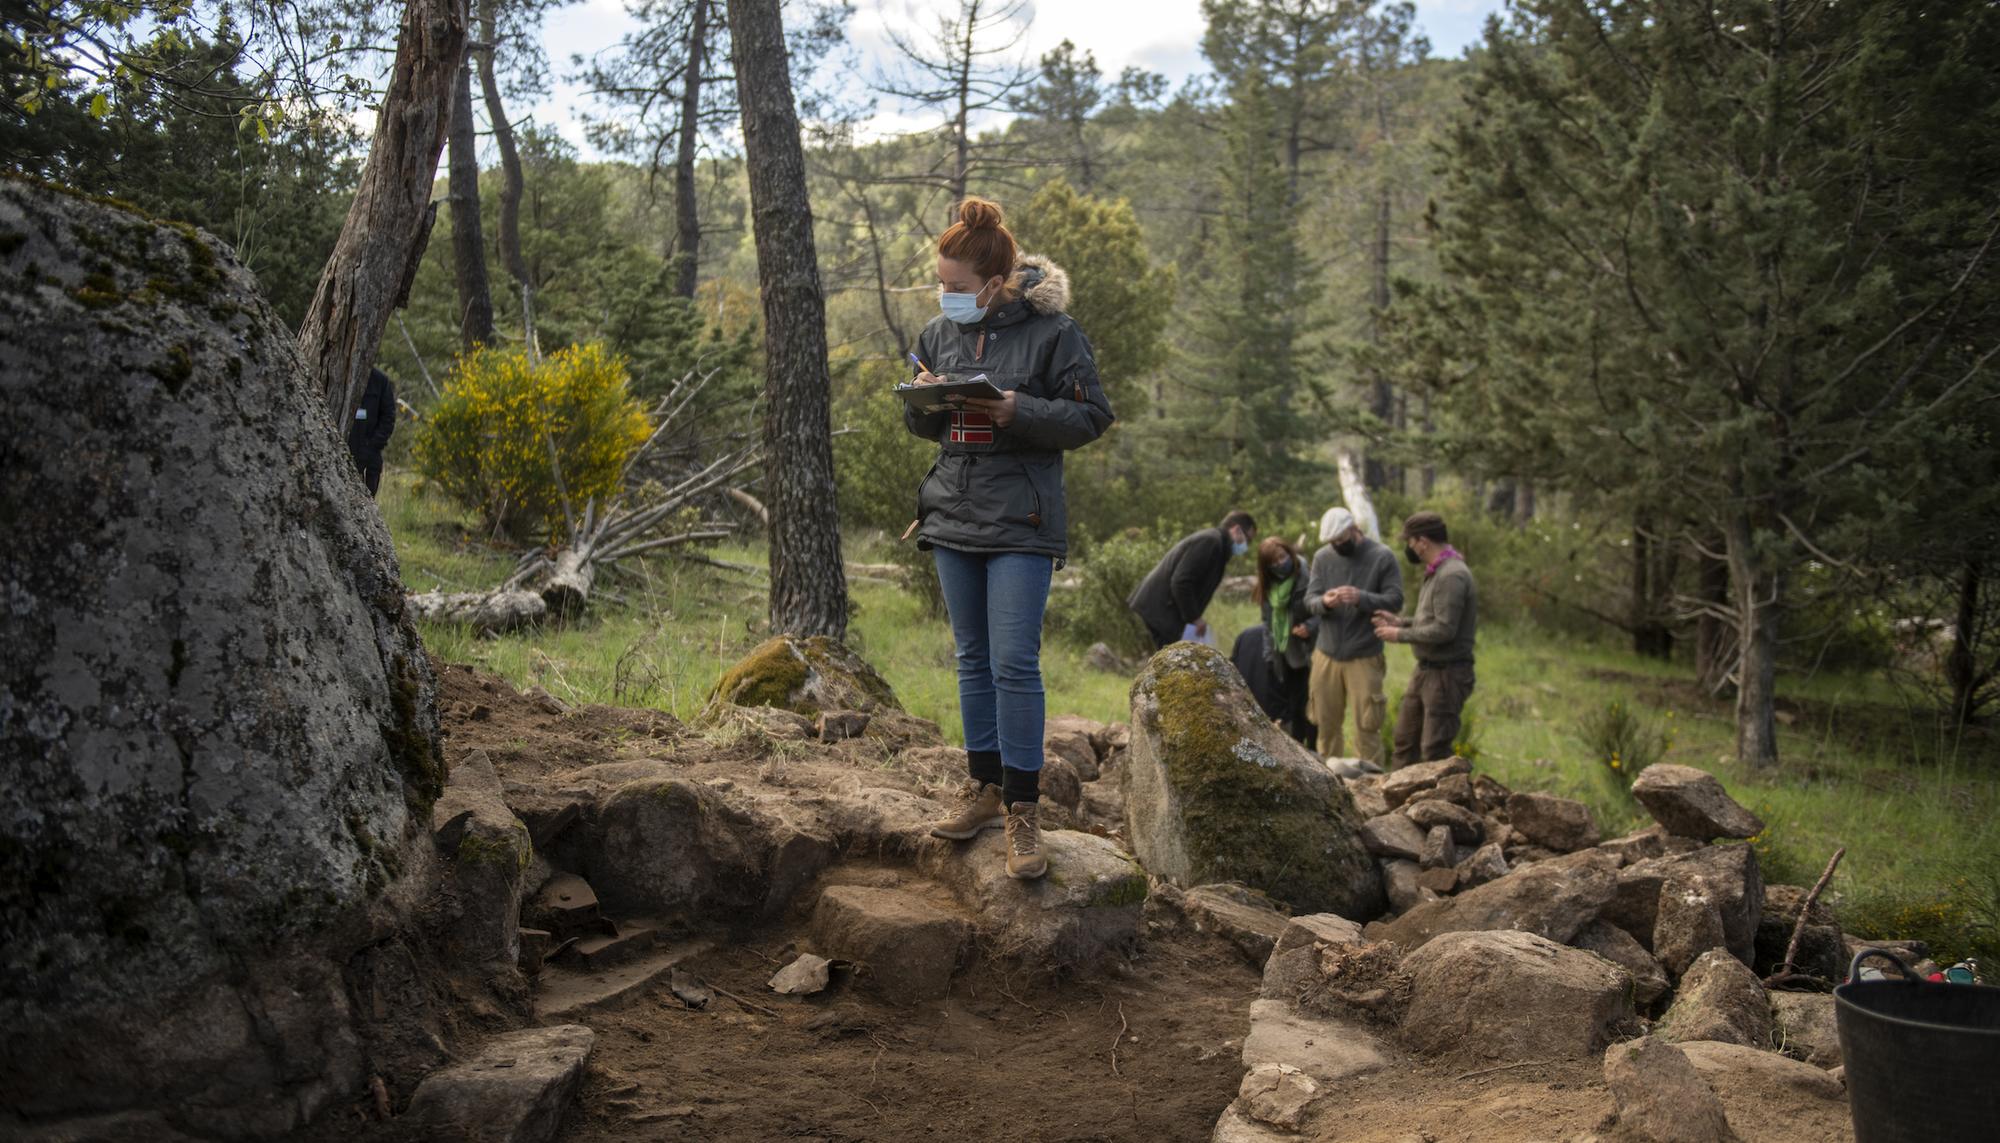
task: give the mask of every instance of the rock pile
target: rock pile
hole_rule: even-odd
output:
[[[1832,1122],[1846,1113],[1841,1083],[1820,1070],[1839,1062],[1828,996],[1767,992],[1758,975],[1775,967],[1759,949],[1767,892],[1750,846],[1709,842],[1740,835],[1755,824],[1709,775],[1677,766],[1642,775],[1658,825],[1605,842],[1585,805],[1548,795],[1515,793],[1453,759],[1346,780],[1356,804],[1376,810],[1357,831],[1378,864],[1398,914],[1361,927],[1332,915],[1292,917],[1274,943],[1244,1049],[1246,1076],[1238,1098],[1216,1124],[1216,1140],[1272,1140],[1310,1129],[1317,1104],[1342,1080],[1365,1071],[1424,1067],[1423,1057],[1447,1056],[1501,1066],[1603,1057],[1607,1083],[1618,1105],[1617,1138],[1721,1142],[1739,1138],[1731,1124],[1763,1124],[1774,1085],[1782,1085],[1789,1115]],[[1841,938],[1831,916],[1817,911],[1807,918],[1817,946],[1838,947]],[[1789,907],[1786,930],[1804,905],[1804,891],[1779,886],[1768,893]]]

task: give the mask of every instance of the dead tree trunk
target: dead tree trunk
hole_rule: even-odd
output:
[[[515,284],[521,298],[524,347],[532,361],[540,357],[535,330],[534,291],[525,263],[520,240],[519,213],[524,191],[524,175],[512,126],[505,112],[494,60],[497,21],[494,10],[495,0],[482,0],[480,11],[480,34],[484,45],[478,56],[482,94],[500,160],[502,183],[498,206],[499,248],[503,265]]]
[[[409,0],[402,16],[394,65],[367,160],[353,202],[299,331],[301,357],[316,381],[337,431],[344,432],[373,363],[391,313],[403,303],[433,215],[430,193],[449,125],[452,94],[466,50],[467,20],[464,0]]]
[[[690,18],[675,166],[676,257],[676,295],[690,299],[694,297],[698,282],[701,230],[695,180],[706,41],[708,30],[709,0],[695,0]]]
[[[1728,563],[1739,632],[1739,654],[1735,751],[1738,762],[1760,768],[1775,765],[1778,759],[1775,711],[1775,679],[1778,650],[1778,625],[1783,589],[1782,570],[1773,570],[1768,577],[1760,575],[1751,521],[1741,514],[1730,523],[1727,534]]]
[[[770,516],[771,624],[774,631],[845,637],[848,609],[837,517],[831,443],[824,296],[819,276],[799,128],[792,91],[779,0],[732,0],[728,7],[750,188],[765,334],[766,370],[763,449],[768,467],[766,486]]]
[[[481,634],[501,634],[541,622],[549,611],[542,594],[525,590],[499,590],[492,592],[445,593],[436,591],[408,596],[406,602],[416,618],[432,622],[466,626]]]
[[[461,346],[468,351],[493,339],[494,321],[490,283],[485,262],[479,196],[479,172],[471,96],[471,65],[469,59],[459,70],[459,78],[455,86],[448,149],[448,178],[455,274],[460,311]]]

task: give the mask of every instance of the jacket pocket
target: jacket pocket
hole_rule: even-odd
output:
[[[935,505],[935,499],[927,496],[931,485],[938,472],[939,462],[935,461],[920,482],[916,494],[916,520],[921,523]]]

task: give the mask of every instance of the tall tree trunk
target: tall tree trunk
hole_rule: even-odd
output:
[[[685,69],[675,167],[676,255],[676,295],[690,299],[694,297],[698,281],[701,234],[696,187],[697,146],[699,138],[700,105],[708,23],[709,0],[694,0],[686,51]]]
[[[1632,576],[1629,620],[1635,654],[1668,661],[1672,657],[1673,633],[1666,621],[1664,601],[1671,587],[1671,583],[1663,583],[1661,575],[1662,562],[1659,557],[1650,519],[1643,514],[1635,521],[1631,538]]]
[[[450,203],[455,275],[460,312],[461,345],[467,351],[494,338],[494,310],[484,254],[478,181],[479,177],[471,96],[472,67],[469,60],[461,66],[453,97],[453,109],[448,142],[448,191]]]
[[[521,296],[524,345],[532,360],[540,356],[535,332],[533,287],[522,253],[519,222],[520,206],[524,193],[524,177],[514,132],[504,107],[495,67],[497,24],[494,0],[481,0],[479,22],[483,47],[478,56],[482,95],[500,159],[502,184],[498,207],[499,245],[502,263]]]
[[[1783,595],[1783,572],[1774,569],[1767,579],[1760,574],[1751,521],[1740,513],[1729,525],[1727,539],[1730,575],[1740,640],[1736,718],[1735,754],[1739,762],[1759,768],[1775,765],[1778,759],[1775,712],[1775,682],[1778,648],[1778,627]]]
[[[829,390],[824,298],[817,262],[810,202],[778,0],[731,0],[728,9],[743,130],[765,330],[766,377],[764,423],[767,504],[770,514],[770,619],[773,631],[845,637],[848,609],[837,517],[829,415]]]
[[[1721,690],[1734,666],[1737,646],[1734,627],[1715,613],[1729,605],[1729,569],[1727,561],[1702,552],[1699,556],[1698,597],[1703,609],[1696,622],[1695,666],[1698,683],[1705,692],[1713,694]]]
[[[964,14],[965,24],[959,59],[959,74],[956,81],[957,113],[953,122],[954,164],[950,181],[951,203],[949,209],[949,222],[957,222],[959,203],[967,196],[969,177],[969,126],[971,73],[974,57],[974,33],[978,23],[979,4],[975,1]]]
[[[1975,642],[1978,636],[1980,594],[1983,584],[1982,567],[1977,559],[1966,561],[1961,571],[1957,611],[1951,648],[1946,657],[1945,671],[1952,693],[1951,716],[1955,724],[1964,725],[1978,713],[1976,709],[1980,679]]]
[[[343,433],[361,394],[390,316],[404,301],[434,215],[429,198],[449,125],[452,95],[466,51],[467,21],[464,0],[408,0],[401,22],[395,61],[367,159],[352,204],[299,331],[301,357],[316,379],[336,430]]]

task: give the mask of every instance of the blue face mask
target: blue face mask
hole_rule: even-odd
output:
[[[1275,576],[1281,579],[1287,577],[1291,574],[1293,567],[1292,561],[1289,557],[1271,566]]]
[[[946,292],[941,290],[939,294],[939,304],[943,315],[957,324],[977,324],[987,315],[987,307],[978,303],[979,293]]]
[[[1248,551],[1248,542],[1241,540],[1237,540],[1232,542],[1232,555],[1239,557],[1245,555]]]

